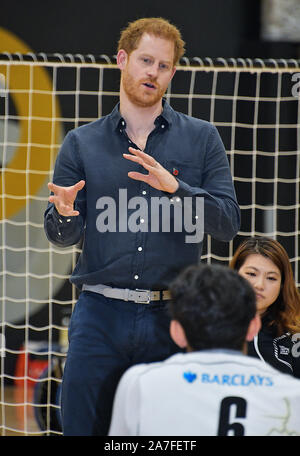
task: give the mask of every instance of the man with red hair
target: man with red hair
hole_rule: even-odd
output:
[[[170,229],[161,229],[160,211],[152,208],[152,201],[160,200],[171,212],[162,222],[174,221],[176,213],[190,213],[193,227],[198,227],[199,219],[203,219],[203,231],[222,241],[230,241],[239,230],[240,215],[225,150],[216,128],[207,122],[174,111],[163,96],[176,71],[176,65],[185,50],[179,30],[161,17],[136,20],[121,33],[116,63],[121,71],[120,102],[109,115],[69,132],[64,141],[56,161],[49,203],[45,213],[45,229],[48,239],[57,246],[63,247],[75,244],[84,236],[82,252],[70,279],[81,291],[71,318],[69,333],[69,347],[64,374],[62,392],[63,431],[65,435],[105,435],[108,431],[115,388],[123,372],[133,364],[161,360],[179,350],[169,336],[169,318],[166,307],[169,297],[168,284],[182,268],[199,260],[202,248],[202,237],[193,242],[186,237],[191,225],[165,223]],[[148,228],[150,218],[155,225]],[[140,208],[133,212],[139,203]]]

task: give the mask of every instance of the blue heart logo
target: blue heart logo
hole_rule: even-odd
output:
[[[184,372],[183,376],[186,381],[190,383],[194,382],[196,380],[197,376],[197,374],[190,372]]]

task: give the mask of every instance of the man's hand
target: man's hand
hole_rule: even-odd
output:
[[[81,180],[72,186],[66,187],[59,186],[52,183],[48,183],[48,188],[54,194],[49,197],[49,201],[55,205],[56,209],[60,215],[65,216],[78,216],[79,212],[74,209],[74,202],[76,198],[77,194],[85,185],[85,181]]]
[[[137,172],[129,172],[128,175],[131,178],[137,180],[142,181],[148,184],[152,187],[166,192],[173,193],[177,190],[179,185],[175,177],[171,174],[152,157],[149,155],[139,150],[130,147],[129,150],[132,154],[123,154],[124,158],[125,158],[141,165],[148,171],[148,174],[145,174]]]

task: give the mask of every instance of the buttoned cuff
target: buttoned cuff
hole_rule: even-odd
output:
[[[169,198],[172,203],[178,203],[182,201],[184,197],[189,196],[194,196],[191,194],[190,187],[182,181],[180,179],[176,178],[177,181],[179,185],[177,189],[174,193],[164,192],[165,195]]]
[[[54,204],[53,207],[53,217],[55,221],[58,225],[67,226],[72,223],[75,217],[69,216],[64,216],[60,214],[59,213],[56,208]]]

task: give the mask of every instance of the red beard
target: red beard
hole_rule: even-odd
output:
[[[164,89],[158,84],[156,80],[145,80],[135,81],[133,77],[124,69],[122,76],[122,80],[123,88],[130,101],[134,104],[140,107],[150,107],[154,105],[161,100],[164,94],[166,89]],[[148,87],[144,84],[149,84],[149,87]]]

